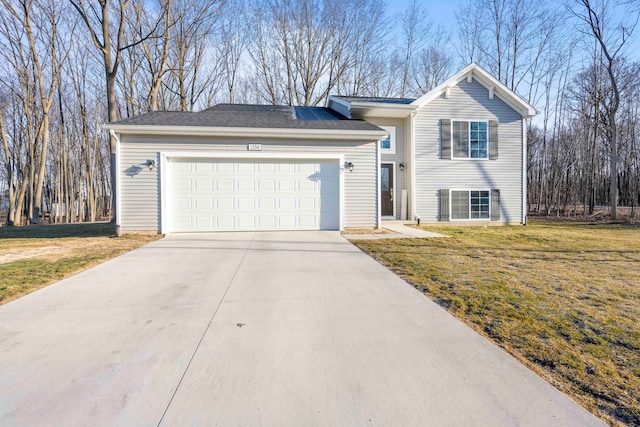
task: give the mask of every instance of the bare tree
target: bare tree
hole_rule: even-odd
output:
[[[412,0],[404,11],[400,16],[400,30],[403,38],[402,55],[402,74],[400,83],[399,94],[400,97],[405,97],[410,88],[411,80],[411,72],[413,69],[413,59],[416,53],[422,49],[428,39],[432,24],[425,8],[416,0]]]
[[[84,23],[95,48],[100,52],[103,61],[107,102],[107,117],[109,122],[117,121],[118,117],[118,105],[116,89],[116,81],[121,61],[122,53],[156,34],[157,27],[162,21],[163,17],[161,15],[148,33],[142,35],[136,40],[125,44],[125,30],[132,0],[120,0],[112,2],[105,0],[69,0]],[[115,160],[116,146],[116,141],[113,135],[110,139],[110,157],[112,204],[112,216],[114,220],[117,211],[115,198],[116,190],[115,186],[117,173]]]
[[[620,91],[615,70],[620,53],[632,34],[638,22],[638,15],[627,25],[620,23],[616,29],[610,32],[608,27],[604,4],[600,4],[599,11],[590,0],[577,0],[581,10],[573,12],[587,27],[600,46],[611,85],[613,97],[608,103],[608,116],[611,134],[610,141],[610,163],[611,173],[610,196],[610,206],[611,218],[615,220],[617,216],[618,192],[618,137],[617,114],[620,104]]]

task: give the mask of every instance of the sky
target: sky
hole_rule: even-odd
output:
[[[455,16],[455,12],[462,4],[466,3],[466,0],[419,0],[417,1],[425,6],[431,18],[436,26],[441,25],[446,29],[451,30],[452,37],[456,37],[456,30],[457,24]],[[635,31],[634,37],[630,41],[626,50],[626,56],[633,60],[640,60],[640,23]],[[412,0],[387,0],[388,11],[391,16],[403,11]],[[624,11],[623,7],[617,7],[618,18],[622,18]],[[565,1],[554,1],[560,9],[565,7]],[[613,6],[616,2],[609,2]]]

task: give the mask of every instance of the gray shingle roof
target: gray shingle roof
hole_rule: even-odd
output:
[[[219,104],[199,112],[175,112],[163,111],[151,112],[113,122],[112,125],[169,126],[190,126],[244,128],[270,128],[348,130],[382,130],[376,126],[364,120],[349,119],[328,108],[318,107],[301,107],[241,104]]]
[[[351,102],[368,102],[377,103],[400,104],[411,104],[416,98],[397,98],[375,97],[351,96],[336,96],[336,98],[342,99]]]

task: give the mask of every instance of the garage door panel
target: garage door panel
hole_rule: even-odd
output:
[[[296,205],[295,198],[291,197],[279,197],[278,200],[279,209],[286,210],[288,210],[295,209]]]
[[[306,228],[313,229],[317,228],[317,224],[316,217],[311,215],[300,215],[299,218],[299,226],[302,228]]]
[[[248,191],[253,192],[255,189],[255,180],[253,179],[238,179],[238,191]]]
[[[213,185],[214,183],[212,179],[197,179],[195,187],[196,191],[210,191],[214,189]]]
[[[190,211],[192,208],[192,202],[191,198],[190,198],[178,197],[180,198],[175,198],[174,205],[175,203],[175,209],[178,210],[185,210]]]
[[[253,215],[238,215],[237,218],[237,225],[239,229],[250,230],[256,229],[255,228],[256,224],[255,223],[255,216]]]
[[[229,197],[221,198],[223,197],[219,197],[215,200],[217,201],[216,207],[217,205],[217,209],[224,211],[225,210],[232,210],[234,209],[235,201],[233,197]]]
[[[258,200],[258,207],[261,211],[264,210],[275,210],[276,208],[276,199],[273,197],[260,197]]]
[[[214,165],[212,163],[208,162],[197,162],[199,163],[195,163],[195,168],[192,168],[197,172],[212,172],[213,170]]]
[[[300,197],[299,200],[299,208],[302,209],[306,209],[315,210],[316,208],[316,200],[315,198],[307,197]]]
[[[217,179],[215,188],[218,192],[233,191],[234,189],[234,181],[230,179]]]
[[[293,160],[283,160],[193,159],[180,159],[172,162],[172,195],[168,205],[170,209],[170,227],[172,231],[203,231],[305,229],[339,229],[339,166],[337,161]]]
[[[288,191],[293,192],[296,188],[294,180],[289,178],[284,178],[278,181],[278,190],[282,192],[286,192]]]
[[[258,164],[258,171],[261,173],[275,173],[276,171],[276,167],[275,163],[267,162],[263,162]]]
[[[237,208],[240,210],[252,210],[256,209],[255,199],[253,198],[239,197],[237,199]]]
[[[277,226],[277,220],[275,215],[261,215],[259,216],[258,217],[258,228],[261,229],[271,230],[276,228]]]
[[[235,228],[235,218],[232,216],[217,216],[216,219],[216,228],[218,229],[222,229],[229,230]]]
[[[261,179],[259,180],[258,181],[258,188],[261,192],[263,191],[267,191],[271,192],[275,191],[276,187],[276,180],[274,179]]]
[[[191,191],[193,188],[192,184],[192,180],[188,178],[179,178],[174,181],[174,191]]]
[[[237,163],[237,171],[241,173],[249,173],[253,174],[256,170],[256,166],[254,163],[246,162],[239,162],[241,163]]]
[[[199,230],[205,230],[213,228],[214,225],[212,216],[197,216],[196,219],[196,228]]]
[[[228,163],[230,162],[223,163],[217,162],[219,163],[214,163],[214,171],[222,173],[227,173],[234,172],[234,163]]]

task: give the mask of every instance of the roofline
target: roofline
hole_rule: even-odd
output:
[[[506,103],[519,113],[525,118],[529,118],[537,115],[537,110],[531,105],[477,64],[473,62],[453,76],[424,95],[412,102],[412,104],[420,108],[440,96],[446,89],[458,84],[462,80],[470,75],[475,77],[478,82],[489,88],[493,87],[496,94]]]
[[[377,140],[387,137],[387,132],[381,129],[377,130],[322,129],[288,128],[253,128],[231,127],[191,126],[167,126],[145,125],[122,125],[106,123],[101,126],[105,130],[112,130],[120,134],[135,135],[160,135],[209,136],[254,137],[275,137],[305,139],[352,140]]]
[[[356,114],[357,117],[368,117],[379,115],[384,116],[390,113],[395,115],[392,117],[402,118],[406,118],[418,109],[420,107],[410,104],[402,104],[378,102],[352,101],[347,100],[331,95],[328,100],[337,103],[347,108],[349,112],[350,118],[354,116],[353,112],[359,110],[364,112],[364,114],[358,115]]]
[[[333,101],[346,107],[349,108],[351,107],[351,102],[341,98],[338,96],[334,95],[330,95],[329,98],[329,102]]]
[[[356,102],[351,103],[352,108],[383,108],[388,109],[407,110],[408,112],[415,111],[418,107],[412,104],[413,103],[407,104],[390,103],[378,102]]]

